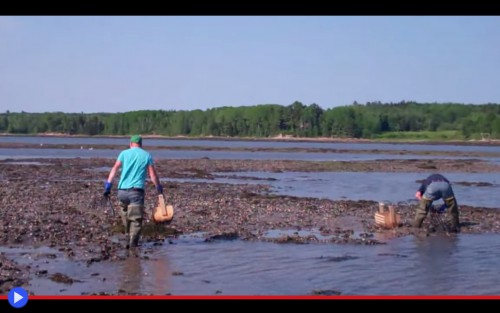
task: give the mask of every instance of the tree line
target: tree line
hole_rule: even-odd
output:
[[[401,101],[396,103],[369,102],[365,104],[354,103],[350,105],[324,109],[315,103],[307,105],[297,101],[287,106],[273,104],[233,107],[221,107],[204,110],[144,110],[121,113],[74,113],[52,112],[44,113],[10,112],[0,113],[0,133],[21,134],[59,133],[73,135],[128,135],[132,134],[174,136],[180,135],[196,137],[201,136],[252,137],[290,136],[301,137],[349,137],[370,139],[389,132],[456,131],[466,138],[476,137],[480,134],[487,134],[491,138],[500,138],[500,104],[486,104],[480,105],[449,103],[422,103]]]

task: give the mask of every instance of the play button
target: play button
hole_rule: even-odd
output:
[[[23,299],[24,297],[20,295],[16,292],[14,292],[14,303],[16,303]]]
[[[16,308],[20,308],[26,305],[26,304],[28,300],[28,295],[27,291],[20,287],[15,287],[9,291],[8,298],[9,303],[12,307]]]

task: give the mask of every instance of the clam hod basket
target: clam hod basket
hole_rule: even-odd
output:
[[[161,223],[166,222],[170,222],[173,218],[174,214],[174,210],[173,205],[165,203],[165,199],[163,194],[159,194],[161,195],[158,195],[158,205],[153,211],[153,218],[155,222]]]
[[[397,227],[401,224],[401,216],[395,212],[395,207],[391,205],[390,204],[386,210],[386,206],[384,204],[380,204],[379,207],[379,211],[375,213],[374,217],[375,219],[375,223],[378,225],[382,226],[382,227],[391,229]]]

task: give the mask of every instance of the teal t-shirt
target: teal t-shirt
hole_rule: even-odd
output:
[[[147,169],[149,165],[153,165],[153,160],[151,154],[139,147],[133,147],[123,151],[119,154],[118,159],[122,164],[120,179],[118,186],[118,189],[140,188],[144,189],[147,173]]]

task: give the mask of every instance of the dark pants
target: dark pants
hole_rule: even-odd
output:
[[[121,205],[120,213],[127,237],[128,242],[127,247],[137,247],[142,228],[142,224],[144,215],[144,190],[118,190],[117,196],[120,201]]]

